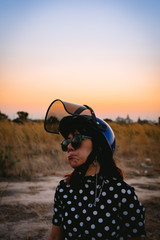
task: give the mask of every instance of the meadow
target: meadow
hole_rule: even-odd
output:
[[[70,171],[65,154],[61,151],[60,144],[62,140],[62,136],[48,133],[44,131],[43,121],[31,122],[27,122],[23,124],[19,124],[6,120],[0,121],[0,177],[10,178],[9,177],[29,180],[34,177],[50,175],[56,174],[56,172],[65,171],[66,169]],[[134,123],[126,124],[110,122],[110,125],[114,131],[116,138],[116,149],[114,155],[115,160],[118,166],[122,168],[126,177],[141,175],[151,176],[156,175],[160,172],[160,126],[153,124],[144,124]]]
[[[64,174],[71,171],[66,159],[65,153],[61,152],[60,143],[63,138],[59,135],[50,134],[44,131],[43,121],[31,122],[27,122],[23,124],[19,124],[6,120],[0,121],[0,204],[0,239],[10,240],[15,239],[37,240],[40,239],[44,240],[48,238],[51,225],[53,206],[53,196],[58,182],[63,178]],[[139,123],[124,124],[109,122],[115,133],[116,139],[116,148],[114,156],[118,166],[121,167],[127,180],[136,190],[140,199],[146,208],[146,222],[147,240],[160,240],[159,228],[160,222],[159,203],[160,163],[159,159],[160,153],[160,126],[152,124],[137,124]]]

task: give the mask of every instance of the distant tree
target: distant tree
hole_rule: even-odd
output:
[[[103,120],[107,122],[112,122],[114,120],[106,118]]]
[[[2,113],[1,112],[0,110],[0,120],[4,120],[9,118],[8,117],[6,114]]]
[[[29,121],[28,118],[29,113],[28,115],[28,113],[23,111],[20,111],[16,113],[18,114],[16,115],[20,116],[12,121],[19,124],[22,124]]]
[[[29,114],[26,112],[21,111],[17,112],[17,113],[19,117],[19,119],[26,120]]]

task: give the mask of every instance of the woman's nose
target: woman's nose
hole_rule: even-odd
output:
[[[74,150],[74,148],[73,148],[71,143],[69,143],[68,146],[68,151]]]

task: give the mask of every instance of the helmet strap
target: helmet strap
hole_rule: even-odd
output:
[[[76,168],[71,175],[70,182],[72,185],[76,185],[80,183],[82,179],[85,175],[88,169],[90,164],[94,162],[96,155],[95,151],[93,149],[92,151],[89,155],[85,163]]]

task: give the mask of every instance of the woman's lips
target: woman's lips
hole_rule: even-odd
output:
[[[70,160],[76,157],[76,155],[72,153],[69,153],[68,156],[69,161]]]

